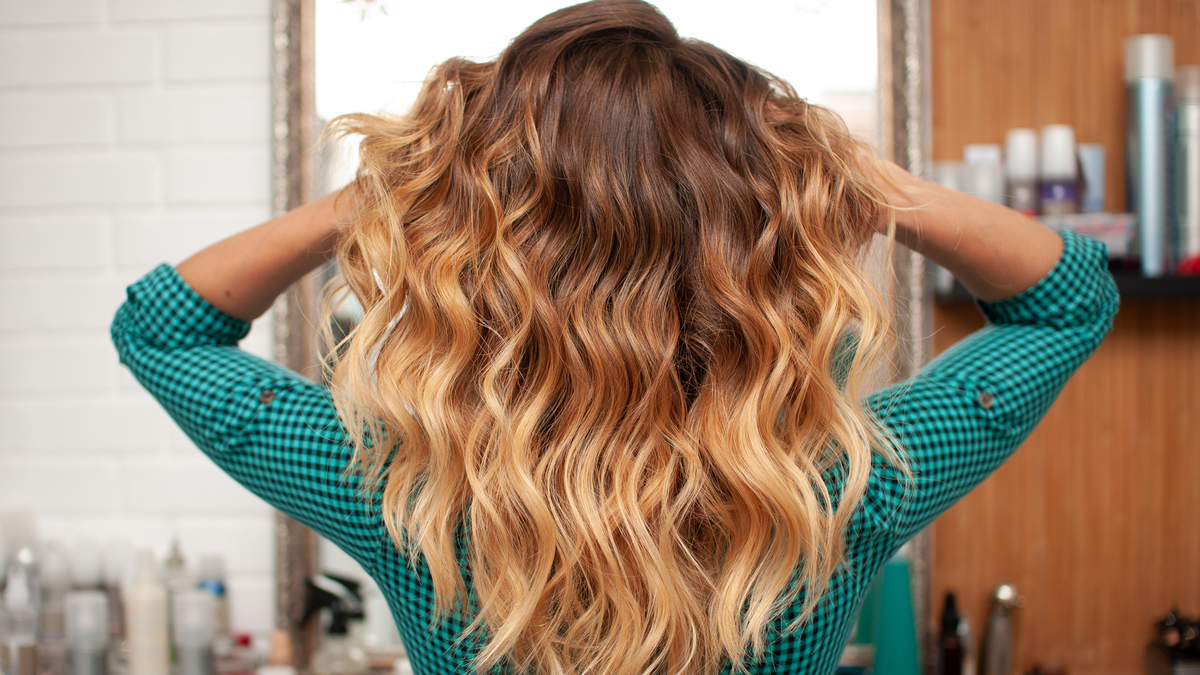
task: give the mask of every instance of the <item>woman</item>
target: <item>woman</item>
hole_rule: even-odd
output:
[[[833,114],[801,101],[787,85],[703,42],[681,40],[654,7],[635,0],[585,3],[553,13],[528,28],[493,64],[451,60],[435,69],[409,116],[397,119],[354,114],[336,122],[340,133],[363,135],[359,177],[347,188],[217,244],[172,269],[163,265],[132,286],[112,330],[123,361],[216,463],[264,499],[322,533],[362,563],[386,594],[417,672],[656,673],[831,672],[870,579],[899,546],[989,474],[1019,445],[1109,328],[1118,302],[1100,245],[1067,233],[1062,237],[1013,211],[937,187],[872,158]],[[887,318],[858,262],[876,231],[895,237],[952,271],[977,298],[990,323],[906,382],[861,400],[862,382],[886,354]],[[366,314],[341,348],[328,390],[236,350],[237,341],[285,288],[332,256]]]

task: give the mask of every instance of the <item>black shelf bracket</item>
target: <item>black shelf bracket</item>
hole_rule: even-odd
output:
[[[1131,299],[1177,299],[1200,298],[1200,276],[1171,276],[1148,278],[1135,271],[1118,267],[1114,264],[1110,264],[1110,269],[1116,282],[1121,297]],[[937,293],[934,298],[939,302],[953,302],[972,301],[972,297],[956,278],[952,291],[948,293]]]

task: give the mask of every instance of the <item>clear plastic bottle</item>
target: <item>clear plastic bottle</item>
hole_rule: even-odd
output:
[[[42,552],[40,583],[41,588],[40,633],[42,641],[53,642],[64,640],[65,635],[64,599],[71,586],[71,565],[65,548],[57,542],[48,542]]]
[[[163,565],[163,580],[170,594],[194,588],[196,579],[191,575],[177,539],[173,539],[170,551]]]
[[[220,555],[205,555],[200,558],[197,575],[199,587],[209,593],[214,598],[214,649],[218,655],[224,655],[232,652],[233,644],[230,633],[229,611],[225,581],[224,560]]]
[[[4,603],[8,621],[8,635],[4,646],[8,657],[4,660],[7,664],[6,673],[13,675],[37,675],[37,644],[38,612],[36,604],[36,588],[27,567],[19,562],[10,568],[4,594]]]
[[[966,192],[967,179],[966,181],[967,166],[965,162],[951,161],[939,161],[933,163],[933,181],[946,188],[962,192]],[[955,288],[955,278],[950,271],[931,261],[927,261],[927,269],[932,278],[935,293],[941,296],[952,294]]]
[[[312,660],[311,669],[314,675],[364,675],[369,672],[369,666],[365,653],[360,646],[356,644],[348,632],[344,633],[336,633],[330,632],[324,636],[321,645]]]
[[[128,675],[170,675],[168,628],[168,597],[166,588],[159,579],[157,567],[152,552],[143,549],[135,556],[133,573],[124,593],[126,603],[125,626],[128,643]]]
[[[66,639],[68,652],[67,667],[68,675],[106,675],[106,652],[109,640],[108,625],[108,599],[105,592],[97,590],[84,590],[68,592],[64,599]]]
[[[1005,204],[1004,185],[1004,170],[1000,145],[991,144],[972,144],[964,147],[964,160],[966,167],[966,192],[982,199],[1001,204]]]
[[[9,675],[9,651],[8,647],[10,634],[8,614],[1,596],[0,598],[0,675]],[[0,548],[0,561],[3,561],[3,550]],[[2,536],[0,536],[0,541],[2,541]]]
[[[172,598],[173,637],[177,662],[177,675],[214,675],[213,646],[215,634],[215,598],[205,590],[193,589],[177,591]]]
[[[310,669],[313,675],[365,675],[370,669],[364,648],[353,629],[356,620],[363,618],[361,599],[359,592],[360,585],[352,580],[328,574],[314,576],[309,585],[309,613],[319,610],[328,612],[329,622],[326,626],[320,645],[311,660]]]
[[[124,601],[122,589],[129,570],[130,549],[129,542],[122,540],[110,540],[106,547],[103,562],[103,585],[109,601],[109,635],[113,644],[119,644],[125,639],[125,620]],[[119,661],[123,661],[124,650],[113,650],[114,657]]]
[[[172,635],[174,604],[173,599],[177,594],[187,590],[193,590],[196,586],[196,579],[189,569],[177,538],[173,538],[170,550],[163,564],[163,582],[166,588],[168,597],[168,632]],[[171,663],[175,663],[174,643],[172,642],[169,649]]]

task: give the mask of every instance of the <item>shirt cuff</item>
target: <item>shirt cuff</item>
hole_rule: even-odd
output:
[[[234,345],[250,331],[251,323],[230,317],[211,305],[194,291],[169,264],[161,264],[128,288],[125,320],[131,324],[131,331],[142,337],[146,342],[163,349],[185,348],[208,345]]]
[[[989,322],[1000,324],[1047,325],[1059,326],[1078,325],[1088,321],[1104,310],[1110,300],[1115,297],[1115,285],[1108,271],[1106,249],[1103,244],[1068,230],[1060,230],[1064,244],[1062,256],[1053,269],[1036,284],[1016,297],[997,302],[976,301]]]

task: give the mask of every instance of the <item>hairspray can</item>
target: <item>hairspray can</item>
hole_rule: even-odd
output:
[[[1180,66],[1176,75],[1178,133],[1176,151],[1176,207],[1178,254],[1178,274],[1200,275],[1200,65]]]
[[[1146,34],[1127,37],[1125,72],[1128,102],[1127,158],[1128,166],[1128,191],[1131,210],[1137,215],[1139,232],[1138,239],[1143,274],[1148,277],[1162,276],[1171,270],[1170,217],[1171,129],[1173,98],[1174,57],[1172,37],[1165,35]]]

